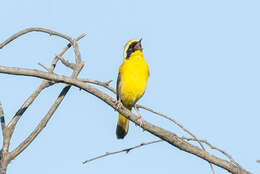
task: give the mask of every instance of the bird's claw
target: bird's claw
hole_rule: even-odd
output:
[[[137,107],[137,105],[134,105],[134,108],[138,116],[138,119],[137,117],[136,121],[140,126],[141,128],[143,125],[143,123],[144,121]],[[143,131],[144,131],[144,130],[143,129]]]
[[[138,114],[139,115],[137,119],[136,118],[136,122],[140,125],[141,128],[143,125],[144,121],[142,116]]]
[[[117,100],[116,103],[116,110],[117,110],[122,107],[123,104],[122,104],[120,100]]]

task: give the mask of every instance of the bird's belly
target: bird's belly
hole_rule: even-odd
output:
[[[146,77],[144,73],[141,73],[141,74],[135,71],[135,72],[128,75],[122,78],[123,81],[121,91],[121,98],[122,102],[125,106],[129,106],[132,107],[143,94],[146,88],[147,77]]]

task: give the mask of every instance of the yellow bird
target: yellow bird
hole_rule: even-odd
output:
[[[124,61],[120,67],[117,82],[117,100],[123,104],[127,109],[131,110],[133,106],[135,106],[136,102],[141,98],[145,91],[149,74],[148,64],[145,62],[143,51],[142,53],[141,39],[139,40],[131,40],[125,45],[124,52]],[[118,119],[116,132],[117,138],[122,139],[124,138],[128,131],[129,124],[129,120],[123,115],[119,114],[119,118]]]

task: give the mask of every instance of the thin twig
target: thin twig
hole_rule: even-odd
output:
[[[7,44],[21,36],[30,32],[40,32],[47,33],[51,35],[55,35],[63,38],[69,41],[71,45],[72,43],[73,45],[73,40],[72,38],[68,36],[51,30],[43,28],[28,28],[26,29],[25,29],[13,35],[5,41],[4,42],[0,44],[0,49],[7,45]]]
[[[206,150],[203,145],[193,133],[188,130],[181,124],[174,119],[170,117],[168,117],[168,116],[161,113],[153,110],[153,109],[140,105],[137,105],[137,108],[141,108],[151,112],[158,115],[163,117],[164,118],[168,119],[168,120],[173,122],[174,123],[179,127],[185,132],[192,136],[196,141],[197,139],[197,141],[202,149],[205,151],[206,151]],[[215,174],[215,172],[212,164],[209,161],[209,164],[213,174]]]
[[[73,40],[73,45],[75,56],[75,61],[78,66],[81,62],[81,57],[78,46],[77,40]]]
[[[93,84],[101,86],[106,88],[116,94],[116,90],[108,85],[110,84],[109,83],[113,82],[111,81],[113,80],[110,80],[106,82],[102,82],[95,80],[88,79],[84,78],[83,80],[83,78],[79,78],[80,81]]]
[[[48,72],[49,72],[49,68],[48,68],[44,65],[39,62],[38,61],[38,65],[39,65]]]
[[[153,141],[141,143],[138,145],[128,148],[117,151],[111,152],[106,152],[105,154],[89,159],[83,162],[83,164],[85,164],[94,160],[95,160],[111,155],[124,152],[128,153],[129,152],[134,149],[147,145],[155,143],[161,142],[164,140],[155,140]]]
[[[76,65],[73,63],[71,63],[63,58],[61,56],[57,55],[58,59],[61,60],[62,63],[66,66],[73,70],[75,69]]]
[[[4,136],[5,124],[5,120],[4,113],[1,101],[0,103],[0,119],[1,123],[2,133]]]
[[[227,153],[219,148],[218,148],[215,146],[214,146],[211,144],[206,140],[198,140],[203,143],[204,143],[210,147],[210,148],[220,152],[224,155],[235,165],[240,168],[242,167],[238,164],[238,163],[233,160],[232,156]],[[199,141],[196,139],[192,138],[182,137],[183,140],[192,141]]]
[[[109,84],[114,80],[110,80],[106,82],[104,82],[108,87],[109,85]]]

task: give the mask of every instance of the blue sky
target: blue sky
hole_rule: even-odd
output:
[[[87,36],[79,42],[79,46],[82,58],[86,64],[79,77],[94,79],[102,81],[113,80],[111,84],[115,88],[118,69],[123,59],[123,47],[128,40],[143,38],[144,53],[150,69],[150,75],[147,91],[139,103],[154,109],[170,116],[177,120],[201,139],[206,139],[213,144],[227,152],[246,169],[254,173],[260,173],[260,165],[255,162],[260,159],[259,146],[260,101],[259,64],[260,48],[259,1],[188,1],[170,1],[165,0],[157,1],[82,1],[54,1],[13,0],[1,2],[0,10],[1,18],[0,43],[11,35],[27,27],[42,27],[54,30],[75,37],[86,31]],[[117,150],[155,139],[157,138],[131,124],[128,134],[124,140],[117,140],[115,134],[117,114],[114,110],[98,99],[87,93],[76,88],[72,88],[62,104],[46,127],[32,144],[9,165],[8,173],[73,173],[157,173],[209,173],[210,169],[208,163],[194,156],[173,147],[166,143],[153,144],[133,151],[108,157],[83,165],[82,161],[104,153]],[[0,65],[41,69],[37,62],[49,66],[54,55],[58,53],[68,42],[60,38],[40,33],[31,33],[16,40],[0,51]],[[16,77],[0,74],[0,97],[8,122],[31,92],[40,84],[41,80],[28,77]],[[47,111],[64,85],[59,83],[43,91],[39,97],[28,110],[17,126],[12,142],[11,149],[17,146],[32,130]],[[173,124],[155,115],[145,111],[141,111],[144,119],[176,133],[181,136],[185,134]],[[61,74],[70,75],[71,71],[59,64],[56,72]],[[74,60],[73,50],[69,50],[63,57],[69,60]],[[215,166],[216,174],[227,172]],[[214,154],[223,157],[221,154],[208,150]],[[102,89],[111,95],[107,90]]]

